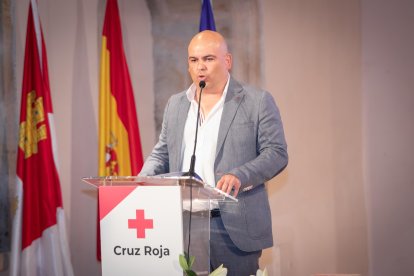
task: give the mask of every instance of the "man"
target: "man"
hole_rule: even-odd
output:
[[[197,157],[195,171],[206,183],[238,198],[238,203],[234,204],[219,202],[219,211],[215,210],[210,223],[210,251],[212,270],[222,264],[229,270],[228,275],[248,275],[255,274],[258,267],[258,260],[263,249],[273,245],[271,217],[269,204],[264,182],[269,180],[282,171],[288,162],[287,147],[279,112],[271,95],[267,92],[241,84],[231,77],[229,73],[232,65],[232,56],[228,51],[226,41],[219,33],[211,31],[203,31],[194,36],[188,47],[188,69],[193,82],[189,89],[171,97],[165,109],[161,133],[158,142],[144,165],[140,175],[153,175],[188,170],[193,149],[198,102],[200,95],[199,81],[204,81],[206,85],[202,92],[201,109],[198,137]]]

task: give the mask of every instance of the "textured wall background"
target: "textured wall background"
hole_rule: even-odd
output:
[[[15,164],[17,141],[17,99],[14,82],[14,76],[13,72],[14,68],[14,44],[12,28],[12,7],[9,0],[3,0],[0,4],[0,96],[0,252],[7,252],[10,247],[10,230],[9,207],[9,188],[14,179]]]

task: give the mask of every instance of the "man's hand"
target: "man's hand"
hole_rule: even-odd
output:
[[[223,175],[217,183],[216,188],[228,194],[230,194],[233,188],[233,195],[235,197],[237,197],[237,195],[241,186],[240,180],[234,175],[228,174],[224,175]]]

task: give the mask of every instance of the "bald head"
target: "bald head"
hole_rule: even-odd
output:
[[[205,30],[195,35],[192,39],[189,44],[189,50],[191,46],[192,47],[195,47],[202,44],[204,45],[208,45],[217,49],[220,49],[223,53],[227,54],[228,53],[228,49],[227,44],[224,38],[220,33],[213,31],[209,30]]]
[[[227,43],[226,42],[222,35],[217,32],[206,30],[195,35],[190,42],[188,48],[188,56],[189,72],[194,83],[198,86],[198,83],[202,80],[206,82],[206,92],[221,93],[227,81],[232,64],[232,58],[228,51]]]

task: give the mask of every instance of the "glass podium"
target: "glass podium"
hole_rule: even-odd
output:
[[[204,184],[201,180],[187,176],[154,176],[150,177],[134,176],[120,177],[111,176],[107,177],[84,177],[83,181],[98,188],[99,200],[99,214],[101,233],[102,275],[109,275],[170,275],[184,275],[179,263],[179,255],[189,251],[190,256],[195,256],[195,261],[192,268],[198,275],[208,275],[210,271],[209,248],[210,210],[221,201],[237,203],[237,199],[213,187]]]

